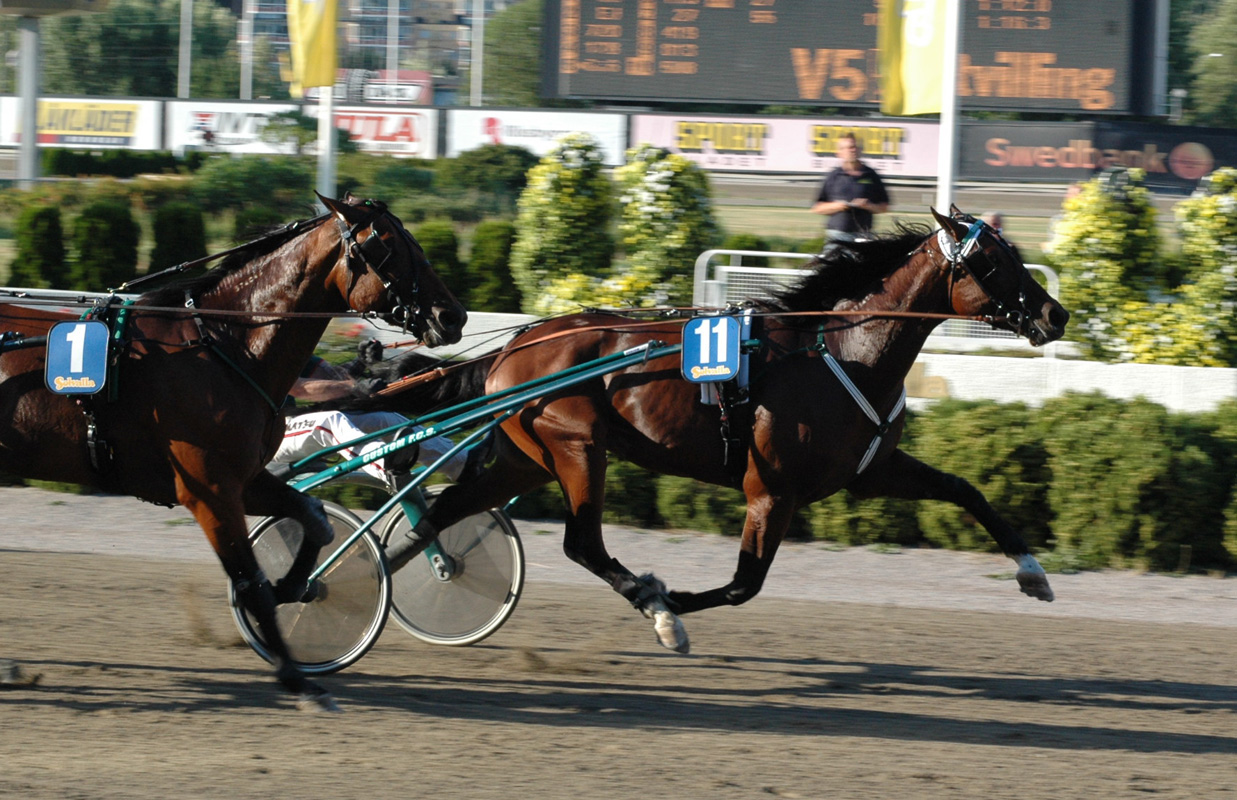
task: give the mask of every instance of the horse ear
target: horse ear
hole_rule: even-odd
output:
[[[960,242],[966,235],[967,227],[951,217],[947,217],[941,214],[934,208],[930,208],[932,214],[940,227],[951,235],[954,240]],[[956,207],[951,206],[951,210],[956,210]]]
[[[319,193],[315,192],[320,201],[327,209],[332,214],[343,222],[350,225],[356,223],[357,210],[355,206],[347,204],[346,200],[337,200],[326,197]]]

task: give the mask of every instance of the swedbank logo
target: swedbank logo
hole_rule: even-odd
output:
[[[1141,149],[1098,149],[1090,139],[1072,139],[1064,148],[1045,145],[1015,145],[1009,139],[994,137],[985,141],[985,150],[989,155],[983,162],[989,166],[1006,168],[1080,169],[1090,171],[1117,166],[1142,169],[1149,173],[1170,173],[1186,180],[1196,180],[1211,171],[1214,165],[1214,156],[1204,144],[1189,142],[1177,145],[1169,152],[1161,151],[1156,143],[1145,144]]]

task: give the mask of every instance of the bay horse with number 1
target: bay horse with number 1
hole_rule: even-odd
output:
[[[932,210],[940,229],[907,228],[870,242],[847,244],[820,258],[802,283],[754,306],[760,348],[751,355],[750,399],[726,409],[734,445],[724,441],[722,407],[702,404],[699,387],[681,378],[678,356],[662,357],[554,392],[528,404],[501,425],[496,462],[476,480],[443,492],[413,538],[394,543],[387,551],[394,567],[424,546],[436,530],[553,480],[559,483],[566,502],[565,553],[606,582],[653,621],[660,643],[684,653],[689,644],[678,615],[748,601],[759,592],[794,512],[844,488],[854,496],[944,500],[966,508],[1018,565],[1017,580],[1024,594],[1049,602],[1053,597],[1046,576],[1023,539],[966,480],[929,467],[898,448],[904,421],[904,381],[930,332],[948,315],[981,316],[1039,346],[1062,337],[1069,315],[1033,278],[998,231],[955,210],[949,218]],[[638,578],[605,550],[601,526],[608,452],[652,471],[742,488],[748,506],[736,572],[727,584],[705,592],[669,591],[651,575]],[[659,341],[672,344],[682,341],[681,321],[633,321],[605,313],[584,313],[551,320],[516,335],[506,347],[461,366],[445,366],[440,381],[387,389],[382,406],[415,413],[511,387],[607,355]]]
[[[141,295],[125,312],[128,317],[115,358],[113,398],[54,395],[44,384],[45,347],[21,347],[22,339],[44,337],[55,323],[79,318],[78,314],[0,303],[0,329],[10,347],[0,350],[0,471],[23,477],[77,483],[162,504],[182,504],[195,516],[274,654],[277,679],[308,709],[334,709],[330,695],[307,678],[291,659],[276,625],[276,604],[300,599],[320,548],[334,536],[319,501],[292,489],[263,468],[283,436],[282,402],[334,315],[350,311],[379,312],[387,321],[403,324],[429,346],[458,342],[468,315],[432,269],[422,248],[382,203],[348,197],[342,201],[320,198],[329,211],[318,218],[293,224],[235,251],[210,272]],[[274,587],[261,572],[248,541],[246,514],[287,516],[300,520],[307,534],[293,570]]]

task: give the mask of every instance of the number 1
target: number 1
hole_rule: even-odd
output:
[[[75,373],[83,372],[84,348],[85,344],[86,328],[85,324],[78,324],[74,326],[72,331],[66,334],[66,340],[72,345],[70,361],[70,372]]]

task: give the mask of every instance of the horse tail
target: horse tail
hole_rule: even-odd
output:
[[[310,406],[307,411],[335,409],[360,412],[387,411],[415,416],[484,396],[486,380],[495,355],[500,351],[496,350],[465,362],[452,362],[416,351],[411,351],[388,361],[371,364],[368,370],[369,376],[386,382],[387,386],[395,386],[403,379],[437,372],[434,376],[392,392],[347,397]]]

